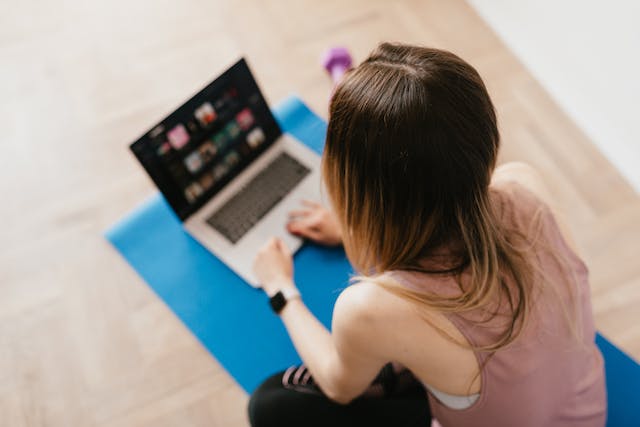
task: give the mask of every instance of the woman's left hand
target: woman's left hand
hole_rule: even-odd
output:
[[[285,287],[295,287],[293,280],[293,267],[292,254],[281,239],[277,238],[271,238],[258,252],[254,260],[253,267],[253,271],[263,290],[269,295],[273,295],[279,290]]]

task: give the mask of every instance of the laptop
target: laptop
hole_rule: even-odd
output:
[[[291,235],[285,229],[289,211],[298,206],[301,199],[320,200],[320,156],[291,136],[282,132],[260,90],[245,60],[241,59],[225,72],[133,143],[130,148],[183,224],[185,230],[253,287],[259,286],[252,272],[253,259],[258,250],[270,236],[280,237],[293,252],[302,245],[302,239]]]

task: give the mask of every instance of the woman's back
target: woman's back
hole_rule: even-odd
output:
[[[403,363],[428,385],[453,395],[471,395],[480,390],[480,397],[468,409],[456,410],[447,407],[430,394],[431,409],[442,425],[459,427],[484,425],[499,426],[603,426],[606,415],[605,385],[602,358],[594,342],[595,331],[592,319],[587,269],[566,243],[549,208],[522,186],[514,182],[503,184],[492,192],[492,199],[505,226],[523,233],[528,241],[533,243],[532,252],[535,256],[535,266],[549,282],[545,288],[541,286],[533,292],[531,313],[521,334],[509,345],[499,349],[488,359],[486,353],[476,351],[477,360],[470,365],[460,350],[453,350],[454,343],[450,342],[448,349],[432,349],[443,358],[435,375],[433,361],[425,363],[419,360],[420,344],[415,344],[415,335],[406,334],[405,350],[401,356]],[[483,310],[443,315],[474,348],[491,345],[509,325],[512,310],[504,298]],[[393,279],[412,291],[425,291],[452,297],[461,292],[458,283],[464,285],[466,272],[458,279],[451,275],[435,275],[405,271],[395,271],[390,274]],[[483,367],[479,378],[469,377],[470,368],[477,369]],[[408,321],[415,327],[422,320],[413,314],[415,321]],[[434,344],[446,347],[446,338]],[[452,350],[459,355],[446,361]],[[441,320],[438,327],[447,327]]]
[[[323,158],[323,178],[348,259],[360,276],[339,296],[334,309],[331,335],[321,327],[298,298],[280,313],[309,372],[297,370],[291,385],[289,374],[271,381],[295,388],[312,380],[329,400],[345,404],[342,408],[323,401],[323,410],[336,412],[329,418],[344,420],[343,425],[383,425],[383,413],[392,413],[415,425],[426,425],[432,410],[445,427],[484,426],[564,426],[603,427],[606,405],[602,360],[595,346],[586,268],[566,243],[549,208],[522,186],[495,177],[500,140],[495,110],[482,79],[474,68],[452,53],[431,48],[383,43],[338,85],[332,97]],[[272,294],[294,287],[290,257],[278,242],[270,242],[257,260],[257,272],[264,289]],[[389,361],[404,365],[431,390],[430,405],[420,392],[405,400],[393,375],[387,375]],[[378,396],[364,411],[358,410],[372,383]],[[322,236],[322,227],[310,225],[308,237]],[[284,390],[268,386],[263,396],[279,395]],[[388,409],[397,402],[410,403],[406,410]],[[351,414],[357,414],[358,424],[352,422]]]

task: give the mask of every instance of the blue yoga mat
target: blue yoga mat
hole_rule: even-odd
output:
[[[273,315],[263,292],[249,287],[224,264],[183,231],[180,222],[162,196],[156,194],[107,231],[106,237],[146,282],[247,392],[253,391],[267,375],[301,362],[278,317]],[[341,289],[347,286],[351,268],[342,249],[326,249],[308,243],[294,257],[296,282],[307,305],[323,324],[329,327],[333,305]],[[640,426],[640,366],[600,335],[596,339],[605,357],[610,412],[608,426]],[[283,130],[293,135],[320,154],[323,146],[327,125],[296,97],[290,97],[276,107],[274,113]]]
[[[599,333],[596,337],[596,342],[602,352],[605,362],[606,379],[608,399],[608,412],[607,427],[640,427],[640,365],[616,347]]]
[[[145,281],[182,321],[247,392],[254,390],[265,377],[300,361],[279,318],[273,315],[264,292],[252,288],[183,230],[180,222],[162,196],[156,194],[111,228],[105,235]],[[351,268],[342,249],[327,249],[306,243],[294,256],[295,279],[306,304],[322,323],[329,327],[334,303],[341,289],[347,286]],[[273,110],[280,127],[321,154],[327,125],[313,113],[297,97],[290,97]]]

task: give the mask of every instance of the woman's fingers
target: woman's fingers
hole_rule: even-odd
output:
[[[291,255],[291,251],[290,250],[282,240],[283,239],[277,238],[276,237],[276,242],[275,242],[277,246],[279,251],[284,255],[288,257],[292,256]]]
[[[329,211],[319,203],[309,200],[301,200],[303,208],[294,210],[289,213],[289,221],[286,227],[289,232],[298,236],[310,239],[318,243],[329,245],[341,244],[341,240],[338,227]]]
[[[322,233],[318,229],[311,227],[299,226],[290,224],[287,228],[289,232],[298,236],[310,239],[316,241],[322,240]]]
[[[321,224],[321,217],[315,214],[311,214],[304,217],[297,217],[289,221],[289,225],[291,225],[295,228],[318,228]]]
[[[295,234],[302,235],[306,237],[315,238],[320,231],[318,222],[316,218],[307,217],[307,218],[290,221],[287,225],[287,230]]]
[[[281,255],[286,257],[290,257],[291,253],[289,249],[286,245],[280,238],[272,237],[265,243],[259,251],[259,255],[264,256],[270,256],[270,254],[276,254]]]
[[[277,249],[277,240],[275,237],[271,237],[263,246],[260,250],[260,251],[264,253],[272,251]]]
[[[290,232],[299,234],[304,232],[311,227],[303,222],[304,221],[298,220],[293,220],[295,221],[291,221],[287,224],[287,228]]]
[[[289,218],[303,218],[308,216],[314,213],[314,211],[310,209],[296,209],[298,210],[293,210],[289,212]]]

